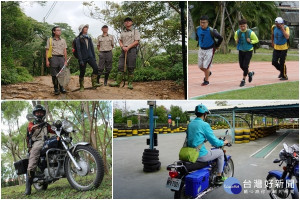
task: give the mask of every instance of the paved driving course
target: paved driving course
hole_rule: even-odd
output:
[[[158,135],[158,140],[159,158],[162,165],[160,171],[152,173],[143,173],[142,156],[144,149],[149,147],[146,144],[146,140],[150,136],[139,136],[115,138],[113,144],[113,198],[130,199],[172,199],[174,194],[166,187],[166,183],[168,175],[168,172],[165,167],[178,159],[178,153],[185,139],[185,133],[175,133],[173,134],[162,134]],[[283,129],[278,131],[274,134],[245,144],[235,144],[231,147],[226,147],[227,154],[232,156],[235,168],[234,177],[238,179],[243,187],[244,180],[251,180],[252,184],[255,179],[260,179],[264,182],[269,170],[283,170],[277,164],[273,164],[273,160],[278,158],[279,151],[283,148],[282,144],[285,142],[290,145],[299,143],[299,130],[291,130]],[[243,194],[243,189],[241,194],[235,195],[227,194],[222,187],[221,187],[202,197],[209,199],[223,198],[228,199],[270,199],[266,189],[264,195],[260,190],[260,194]],[[217,137],[221,136],[226,130],[217,130],[215,133]],[[206,149],[211,146],[206,142]]]
[[[213,64],[211,69],[212,75],[209,80],[210,85],[206,86],[201,86],[204,76],[203,72],[199,69],[197,64],[188,66],[188,97],[189,99],[194,97],[221,92],[234,90],[242,88],[239,85],[242,78],[242,71],[240,68],[238,63],[228,63],[224,64]],[[271,62],[251,62],[249,70],[255,72],[252,83],[249,83],[247,77],[246,84],[242,89],[257,86],[277,83],[286,82],[286,81],[281,81],[277,78],[279,74],[275,67],[271,65]],[[288,81],[297,81],[299,80],[299,61],[286,61]]]

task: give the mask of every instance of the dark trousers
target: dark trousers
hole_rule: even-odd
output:
[[[113,56],[112,51],[108,51],[106,52],[100,52],[99,55],[99,66],[98,71],[99,69],[99,74],[102,74],[105,68],[107,74],[109,74],[112,68],[112,60]]]
[[[63,56],[51,56],[53,57],[49,59],[50,65],[50,70],[51,76],[56,76],[61,69],[64,65],[65,60]]]
[[[248,68],[249,70],[250,59],[251,61],[253,51],[239,51],[239,61],[240,67],[243,71],[243,76],[247,76],[249,71]]]
[[[79,65],[80,73],[79,77],[82,78],[83,78],[85,74],[86,68],[87,63],[91,66],[93,70],[93,74],[97,75],[98,67],[96,62],[95,59],[90,59],[86,61],[83,61],[84,63],[83,67],[82,64],[81,66],[79,61]]]
[[[136,52],[136,48],[131,48],[127,53],[127,58],[126,63],[127,71],[131,74],[133,73],[136,65],[136,56],[137,58]],[[120,72],[124,72],[125,55],[125,53],[126,52],[122,51],[120,57],[119,56],[118,71]]]
[[[274,48],[272,60],[272,65],[275,66],[276,69],[280,71],[280,72],[285,78],[287,75],[287,71],[285,62],[287,54],[287,50],[275,50]]]

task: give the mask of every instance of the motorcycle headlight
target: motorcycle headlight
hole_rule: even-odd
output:
[[[63,126],[62,126],[65,131],[69,133],[73,131],[73,127],[71,123],[69,121],[65,120],[63,122]]]

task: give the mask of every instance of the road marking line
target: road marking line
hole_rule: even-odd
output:
[[[275,149],[282,140],[288,135],[289,135],[290,132],[288,130],[287,132],[280,136],[276,138],[273,142],[269,143],[266,147],[262,148],[261,151],[260,151],[253,155],[253,157],[258,158],[263,158],[265,159],[267,155],[268,154]]]

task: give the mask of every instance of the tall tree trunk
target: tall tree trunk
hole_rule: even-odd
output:
[[[53,121],[53,117],[51,111],[49,109],[48,102],[46,101],[44,101],[44,105],[46,110],[47,115],[47,119],[48,117],[52,123]]]
[[[41,76],[45,75],[44,74],[44,60],[46,59],[43,55],[45,54],[41,53],[42,57],[41,70]]]
[[[83,141],[86,142],[87,141],[86,138],[86,130],[85,123],[84,108],[84,103],[82,100],[81,105],[81,120],[82,118],[81,122],[83,135]]]
[[[194,25],[192,18],[192,16],[190,11],[188,8],[188,29],[189,33],[188,38],[190,38],[196,40],[196,35]]]
[[[226,39],[225,30],[225,14],[226,2],[222,1],[224,2],[220,2],[220,7],[221,5],[220,12],[221,12],[220,19],[221,20],[220,33],[223,38],[223,41],[220,47],[220,52],[224,54],[228,53],[227,52],[227,48],[225,44]]]

